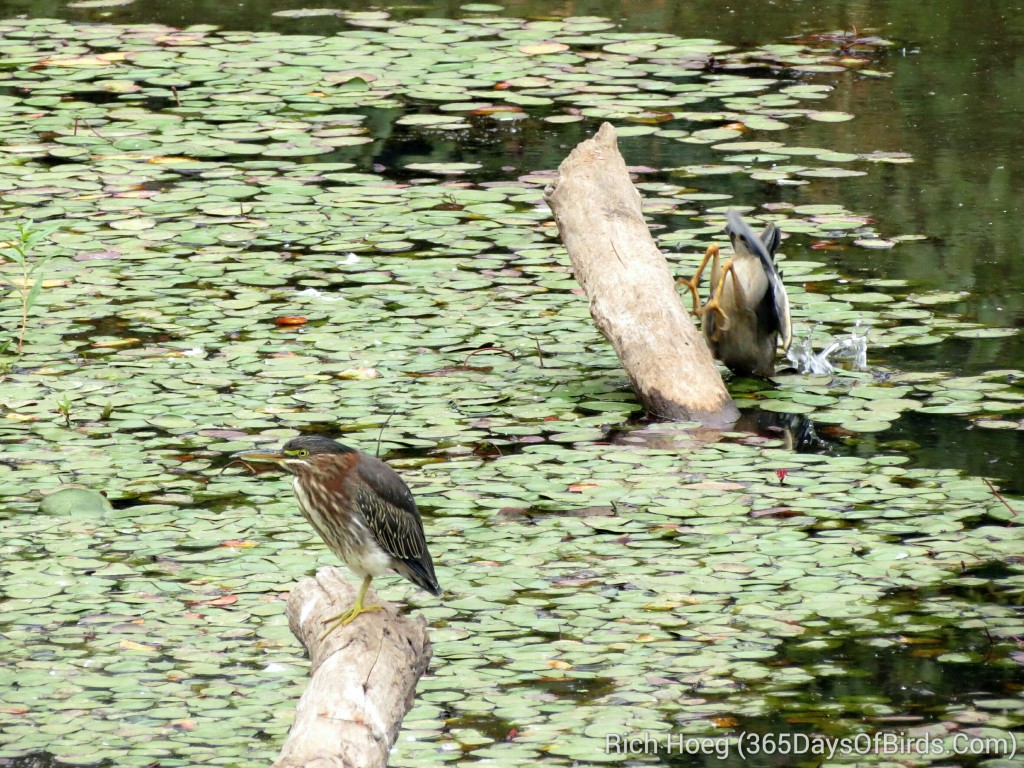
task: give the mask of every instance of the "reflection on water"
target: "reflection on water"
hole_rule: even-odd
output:
[[[748,432],[762,437],[780,440],[785,449],[803,453],[818,453],[825,452],[829,445],[816,434],[813,422],[802,414],[783,413],[749,409],[742,412],[740,418],[732,428],[737,431]]]

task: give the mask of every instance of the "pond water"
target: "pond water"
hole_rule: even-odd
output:
[[[330,73],[351,49],[361,72],[398,48],[376,37],[383,17],[352,1],[330,7],[363,15],[280,15],[305,8],[298,2],[134,2],[123,5],[0,1],[0,19],[62,19],[59,28],[5,21],[0,75],[8,131],[3,218],[64,220],[23,355],[0,383],[3,600],[0,611],[0,766],[268,764],[278,749],[307,670],[283,617],[286,589],[329,555],[303,526],[284,481],[221,471],[227,453],[301,432],[341,432],[400,467],[417,494],[446,597],[438,602],[393,579],[378,585],[385,599],[409,601],[431,622],[436,657],[392,760],[395,766],[502,764],[821,765],[815,756],[607,755],[603,737],[613,731],[737,738],[744,732],[845,736],[891,729],[950,741],[957,732],[1001,737],[1024,724],[1024,544],[1017,518],[980,478],[990,478],[1015,510],[1023,509],[1024,260],[1021,255],[1024,16],[1015,4],[856,2],[609,2],[393,5],[394,28],[451,76],[442,86],[311,80],[300,59],[307,46]],[[667,36],[761,51],[736,69],[699,71],[719,92],[720,119],[615,119],[626,162],[636,166],[655,234],[682,274],[721,228],[721,210],[734,203],[782,220],[784,264],[799,332],[824,342],[865,318],[872,327],[867,373],[732,382],[733,395],[759,425],[709,444],[642,422],[617,361],[591,326],[538,202],[544,175],[638,92],[676,99],[690,83],[643,47],[650,41],[685,61],[692,54]],[[422,19],[506,17],[515,48],[565,35],[571,52],[537,53],[539,73],[520,71],[524,120],[441,111],[464,88],[466,101],[485,101],[484,75],[469,69],[464,28],[452,28],[447,63]],[[106,491],[115,508],[102,517],[38,515],[38,495],[69,481]],[[581,62],[581,121],[539,82]],[[808,46],[809,70],[772,64],[779,42]],[[956,756],[954,764],[1000,768],[1024,762],[995,753]],[[590,61],[609,42],[584,37],[642,32]],[[16,326],[20,307],[0,303],[5,328]],[[753,114],[752,130],[729,134],[729,122]],[[195,26],[188,40],[150,25]],[[515,356],[467,354],[483,345],[513,350]],[[426,122],[440,113],[464,124],[457,130]],[[867,754],[856,764],[887,765],[890,755]],[[932,764],[932,757],[902,754],[901,765]],[[299,330],[274,320],[287,315],[309,319]],[[778,115],[796,108],[822,111],[809,118]],[[335,49],[315,39],[348,34]]]
[[[1019,180],[1024,170],[1015,118],[1024,108],[1019,53],[1024,40],[1024,21],[1013,4],[938,3],[928,14],[899,2],[774,2],[755,9],[716,2],[620,3],[584,2],[563,6],[518,1],[502,4],[506,14],[528,18],[595,15],[613,19],[627,30],[713,38],[741,46],[778,42],[804,34],[838,30],[869,30],[896,43],[881,59],[891,78],[840,78],[829,106],[858,116],[848,123],[801,123],[786,134],[788,142],[849,152],[894,151],[910,153],[913,163],[884,166],[865,176],[800,188],[704,179],[701,188],[726,191],[750,206],[775,202],[835,203],[873,218],[883,236],[920,233],[928,238],[893,250],[842,249],[826,251],[829,263],[848,280],[903,279],[916,289],[940,289],[963,293],[961,299],[943,308],[963,319],[997,327],[1024,328],[1024,263],[1018,225],[1024,194]],[[210,24],[231,29],[326,35],[346,27],[342,18],[284,18],[274,13],[311,7],[302,3],[136,2],[121,7],[60,10],[48,2],[0,2],[0,15],[23,14],[115,23]],[[571,144],[587,136],[590,126],[570,133],[550,128],[531,132],[498,151],[488,135],[462,137],[457,146],[441,141],[425,146],[421,137],[397,130],[374,146],[373,159],[392,169],[429,154],[433,160],[469,156],[483,165],[482,178],[513,178],[529,171],[556,167]],[[1024,365],[1024,334],[992,339],[950,339],[933,344],[872,351],[872,362],[901,370],[946,370],[968,375]],[[899,426],[900,436],[923,446],[911,455],[928,466],[949,466],[974,471],[992,436],[954,427],[947,419],[919,417]],[[629,163],[663,167],[711,162],[717,153],[696,145],[659,146],[638,137],[621,142]],[[987,473],[1021,493],[1024,472],[1015,471],[1014,458],[1024,452],[1024,439],[1019,432],[999,441],[1016,449],[993,457]],[[457,16],[458,3],[423,2],[393,7],[395,18]],[[362,3],[333,2],[331,8],[361,11]],[[929,448],[939,438],[944,446],[939,454]]]

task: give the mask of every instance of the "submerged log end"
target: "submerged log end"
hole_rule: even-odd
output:
[[[647,414],[659,420],[670,421],[688,421],[697,422],[706,427],[726,429],[734,424],[740,415],[730,397],[726,402],[717,397],[704,404],[691,403],[685,406],[681,405],[678,401],[666,396],[660,389],[651,389],[640,396]]]
[[[593,137],[578,144],[560,165],[558,178],[545,190],[545,199],[554,215],[562,242],[570,256],[574,275],[590,300],[590,311],[596,326],[613,345],[637,395],[650,415],[666,420],[696,421],[709,426],[727,426],[739,416],[708,348],[683,306],[668,264],[658,248],[643,217],[640,197],[618,148],[616,132],[612,124],[604,123]]]

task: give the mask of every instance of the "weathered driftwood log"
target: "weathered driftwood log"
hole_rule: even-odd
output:
[[[683,306],[667,262],[657,248],[642,215],[640,195],[632,183],[618,147],[614,128],[605,122],[594,137],[579,144],[559,166],[559,177],[545,190],[545,199],[555,216],[561,238],[570,256],[575,276],[589,298],[591,314],[596,326],[614,346],[640,400],[650,415],[670,420],[691,420],[714,426],[732,423],[739,416],[709,350]]]
[[[398,735],[402,719],[413,704],[416,684],[428,666],[432,651],[424,618],[403,616],[393,604],[381,603],[372,588],[367,596],[367,604],[382,604],[382,611],[363,614],[347,626],[339,628],[323,639],[323,621],[341,611],[355,599],[356,589],[338,568],[324,567],[314,577],[301,580],[289,596],[287,613],[292,631],[305,646],[311,657],[310,679],[298,705],[292,727],[274,768],[386,768],[389,752]]]

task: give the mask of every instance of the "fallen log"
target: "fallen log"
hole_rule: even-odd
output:
[[[352,603],[357,591],[340,569],[325,566],[314,577],[301,580],[289,596],[287,613],[291,630],[309,651],[311,662],[310,679],[296,709],[294,722],[274,768],[385,768],[405,714],[412,706],[417,682],[429,664],[432,651],[424,618],[403,616],[395,605],[381,602],[371,588],[365,602],[383,606],[381,611],[363,614],[350,624],[339,628],[324,638],[323,622]]]
[[[575,276],[589,299],[591,315],[597,328],[611,342],[644,408],[652,416],[667,420],[698,421],[707,426],[725,426],[735,421],[739,415],[704,340],[684,308],[666,260],[656,246],[642,215],[640,194],[633,185],[618,147],[614,127],[605,122],[594,137],[579,144],[559,166],[559,176],[545,191],[545,199],[554,214],[560,235],[570,257]]]

